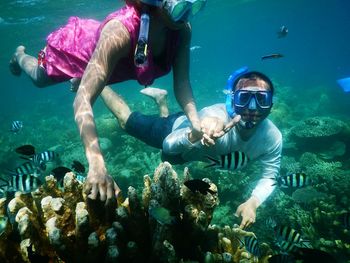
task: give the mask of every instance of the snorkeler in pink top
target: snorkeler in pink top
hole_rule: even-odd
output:
[[[173,71],[174,92],[178,102],[191,122],[193,132],[201,134],[200,124],[193,96],[189,78],[189,60],[191,33],[189,19],[196,14],[204,7],[206,0],[126,0],[126,6],[109,15],[102,23],[90,19],[70,18],[68,24],[52,33],[47,37],[47,45],[39,54],[38,58],[27,55],[23,46],[18,47],[10,63],[10,69],[13,74],[18,75],[23,71],[30,76],[35,85],[39,87],[45,87],[62,81],[71,80],[72,85],[78,90],[74,102],[74,109],[75,117],[85,149],[86,155],[89,165],[89,169],[85,186],[85,191],[89,198],[104,201],[113,200],[121,190],[107,171],[104,159],[99,144],[92,109],[93,104],[104,88],[108,84],[134,79],[143,85],[150,85],[157,78]]]

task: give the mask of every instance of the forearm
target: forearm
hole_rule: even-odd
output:
[[[104,162],[103,158],[98,141],[97,133],[91,103],[82,95],[78,96],[78,93],[74,102],[74,108],[75,120],[79,129],[79,133],[83,143],[86,155],[90,168],[104,169]]]
[[[188,83],[187,85],[182,85],[182,87],[180,88],[175,88],[175,96],[177,100],[177,101],[185,113],[187,117],[193,126],[194,125],[199,124],[199,119],[192,91],[191,87]]]

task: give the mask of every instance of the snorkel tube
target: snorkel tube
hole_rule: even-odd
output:
[[[226,109],[230,117],[233,118],[235,115],[234,108],[232,102],[232,96],[234,92],[234,88],[233,85],[236,80],[243,74],[248,72],[248,68],[249,67],[246,66],[242,67],[233,72],[229,77],[227,81],[225,89],[226,97]]]
[[[233,118],[236,114],[234,110],[233,102],[233,98],[232,98],[234,91],[235,87],[233,87],[234,84],[237,79],[242,75],[250,71],[247,66],[244,66],[233,72],[229,77],[225,88],[226,98],[226,108],[228,115],[229,113],[230,118]],[[251,121],[243,121],[242,118],[239,122],[239,125],[243,128],[248,129],[252,129],[256,124],[255,122]]]
[[[135,66],[140,67],[146,66],[148,61],[147,59],[148,51],[148,43],[149,25],[150,21],[149,14],[149,9],[148,5],[152,6],[159,7],[162,5],[162,0],[141,0],[142,6],[142,14],[140,18],[140,27],[139,34],[135,50],[134,57],[134,62]]]
[[[141,15],[140,21],[141,19],[140,25],[140,29],[137,43],[134,56],[134,62],[137,67],[142,67],[147,65],[148,45],[149,22],[149,16],[146,12]]]

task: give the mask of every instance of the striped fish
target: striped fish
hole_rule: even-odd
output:
[[[47,163],[45,162],[50,162],[54,161],[59,158],[59,154],[53,151],[48,151],[50,150],[46,151],[36,154],[32,157],[32,161],[36,164],[41,164],[42,162]]]
[[[12,175],[19,175],[32,174],[37,177],[38,176],[40,175],[43,167],[39,167],[34,164],[33,162],[29,161],[22,164],[13,170],[8,170],[9,174]]]
[[[21,121],[13,121],[11,125],[11,127],[10,131],[16,133],[20,131],[23,127],[23,122]]]
[[[230,170],[235,170],[240,169],[246,166],[249,160],[248,156],[243,152],[237,151],[235,151],[235,152],[220,156],[220,160],[218,160],[209,156],[206,156],[209,161],[210,159],[211,163],[212,164],[210,164],[204,167],[206,168],[213,167],[221,169]]]
[[[281,252],[283,252],[288,253],[297,251],[298,247],[295,243],[290,242],[283,240],[279,240],[281,241],[277,242],[277,246],[280,248]]]
[[[248,252],[257,257],[260,257],[260,250],[259,243],[256,237],[254,236],[247,236],[244,238],[245,248],[246,248]]]
[[[278,184],[277,185],[282,188],[300,188],[308,186],[312,184],[312,182],[309,176],[308,176],[303,172],[299,172],[297,173],[292,173],[282,176],[281,176],[276,179],[276,183],[274,185]]]
[[[310,248],[311,246],[310,242],[307,240],[303,240],[300,234],[294,229],[288,226],[279,226],[275,228],[275,236],[277,240],[277,242],[281,244],[284,241],[295,245],[299,247],[303,247]],[[286,246],[287,246],[287,244],[283,244]]]
[[[0,180],[6,183],[2,185],[0,186],[5,192],[11,191],[27,193],[34,191],[42,184],[38,177],[33,175],[34,174],[19,174],[15,175],[12,175],[7,181],[1,178]]]

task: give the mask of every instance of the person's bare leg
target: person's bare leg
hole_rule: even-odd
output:
[[[142,89],[140,92],[145,95],[148,96],[154,100],[157,104],[159,108],[161,118],[162,117],[167,117],[169,114],[169,110],[167,104],[167,92],[166,90],[152,87],[149,87]]]
[[[128,119],[131,113],[129,106],[126,103],[123,99],[108,86],[107,87],[106,85],[101,94],[102,99],[104,103],[117,119],[119,124],[123,130],[124,128],[125,130],[125,126]]]
[[[38,59],[25,53],[25,46],[18,46],[15,53],[10,61],[10,71],[15,75],[19,76],[22,70],[30,77],[35,85],[39,87],[45,87],[55,83],[46,75],[45,69],[38,66]]]

